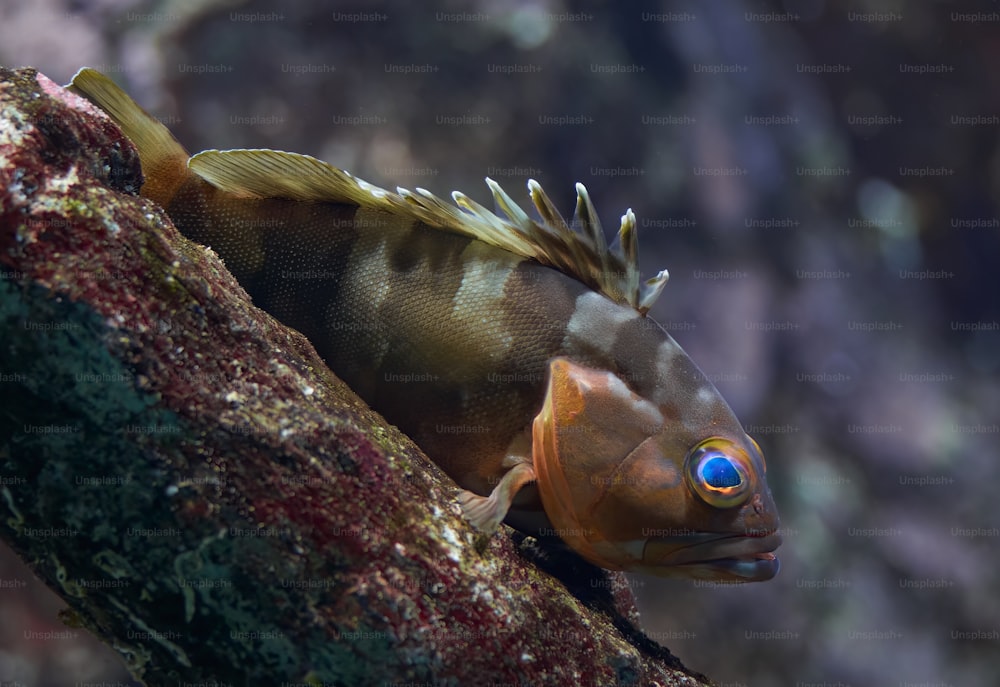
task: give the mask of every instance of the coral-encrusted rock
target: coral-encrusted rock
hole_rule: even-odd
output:
[[[567,554],[504,535],[481,542],[457,514],[454,485],[404,437],[373,413],[328,371],[306,340],[256,309],[214,254],[181,238],[161,209],[137,195],[142,175],[134,148],[105,116],[32,70],[0,71],[0,369],[4,376],[0,438],[0,534],[71,607],[66,617],[114,645],[136,675],[152,684],[204,681],[276,685],[280,681],[354,685],[412,681],[467,685],[501,682],[528,684],[699,684],[668,653],[634,632],[635,608],[623,576],[603,573]]]

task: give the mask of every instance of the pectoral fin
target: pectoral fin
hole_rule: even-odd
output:
[[[461,492],[459,500],[464,516],[478,529],[486,533],[494,532],[506,516],[517,493],[521,488],[536,479],[535,471],[530,461],[525,458],[525,462],[520,462],[507,471],[489,496],[482,496],[466,490]]]

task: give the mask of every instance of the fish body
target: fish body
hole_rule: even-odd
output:
[[[777,573],[778,520],[759,446],[748,437],[717,390],[674,340],[646,313],[666,281],[666,272],[641,285],[636,266],[635,222],[630,210],[622,219],[623,256],[610,252],[585,189],[578,185],[576,224],[584,233],[573,231],[534,181],[528,187],[542,221],[531,220],[496,184],[488,180],[502,217],[456,193],[457,208],[421,190],[389,192],[307,156],[268,150],[206,151],[190,158],[171,135],[107,78],[92,70],[80,70],[71,87],[106,110],[138,147],[146,179],[142,193],[162,206],[183,234],[214,249],[260,308],[305,334],[338,376],[375,409],[402,429],[464,489],[461,500],[466,516],[479,528],[492,531],[502,520],[527,531],[556,535],[588,560],[608,568],[715,579],[764,580]]]

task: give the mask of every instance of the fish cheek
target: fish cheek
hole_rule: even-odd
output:
[[[619,466],[648,436],[650,424],[660,418],[649,417],[650,405],[630,392],[622,381],[609,372],[590,369],[565,359],[551,361],[545,401],[533,424],[533,458],[539,492],[546,512],[558,535],[584,557],[604,567],[617,568],[628,562],[606,552],[604,516],[606,509],[602,504]]]
[[[628,542],[647,538],[655,529],[657,537],[668,531],[682,534],[698,529],[692,521],[693,496],[685,483],[682,471],[683,461],[672,460],[665,455],[663,435],[659,434],[648,438],[636,447],[621,463],[615,473],[606,478],[603,495],[593,510],[593,521],[599,523],[603,538],[611,542]]]

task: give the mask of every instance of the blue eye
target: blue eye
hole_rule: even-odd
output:
[[[713,437],[700,443],[692,449],[687,458],[685,466],[685,476],[688,484],[694,493],[707,504],[719,508],[731,508],[743,504],[751,494],[753,482],[752,475],[754,469],[749,457],[743,448],[730,440],[717,437]]]
[[[710,486],[716,488],[722,488],[738,486],[742,480],[739,472],[728,458],[720,457],[712,457],[701,463],[700,470],[701,475],[706,483]]]

